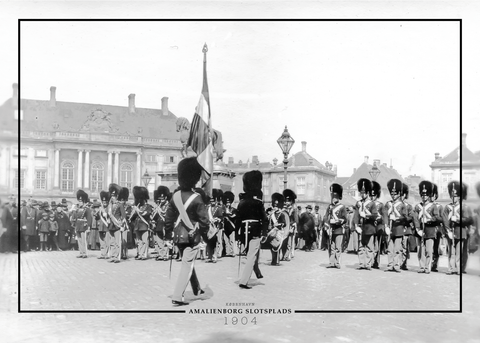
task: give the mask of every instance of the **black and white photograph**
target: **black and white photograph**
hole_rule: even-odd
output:
[[[478,341],[480,266],[480,140],[478,43],[478,7],[464,2],[455,13],[447,5],[431,12],[420,6],[418,16],[377,6],[377,12],[324,4],[325,16],[320,2],[281,3],[270,13],[273,2],[248,2],[250,9],[231,1],[213,9],[213,2],[198,4],[135,3],[124,1],[114,12],[86,1],[83,10],[73,4],[17,7],[5,7],[10,16],[1,27],[11,35],[0,40],[8,52],[1,61],[0,112],[0,262],[1,283],[0,315],[6,342],[127,342],[150,339],[162,342],[293,342],[322,341],[331,342]]]

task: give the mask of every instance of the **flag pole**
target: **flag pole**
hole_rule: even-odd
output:
[[[208,104],[208,142],[207,147],[210,147],[212,156],[213,157],[213,132],[211,118],[211,110],[209,93],[207,77],[207,57],[208,47],[205,42],[202,51],[204,55],[203,65],[204,63],[203,76],[203,82],[202,93],[207,94],[208,98],[206,100]],[[207,195],[210,196],[212,195],[213,183],[212,185],[213,177],[213,159],[214,158],[210,158],[209,163],[211,163],[210,169],[211,173],[206,181],[204,185],[204,190]]]

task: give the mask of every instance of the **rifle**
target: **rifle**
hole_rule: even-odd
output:
[[[241,245],[240,241],[237,241],[238,253],[239,257],[238,266],[237,273],[237,277],[239,277],[239,273],[241,260]]]
[[[173,246],[174,248],[173,243],[169,249],[170,260],[169,271],[169,279],[171,279],[172,264],[173,258]]]
[[[328,248],[329,256],[330,256],[332,252],[331,253],[332,236],[332,232],[329,221],[324,224],[327,229],[328,241]],[[327,211],[328,211],[328,216],[327,214],[328,220],[330,220],[332,216],[332,204],[330,204]]]

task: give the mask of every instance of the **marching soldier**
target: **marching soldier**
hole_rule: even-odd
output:
[[[170,200],[171,196],[170,190],[165,186],[159,186],[154,192],[154,199],[156,204],[152,212],[151,216],[154,227],[154,231],[155,249],[158,254],[156,258],[157,262],[162,260],[167,261],[170,257],[171,250],[173,246],[172,240],[174,232],[165,230],[165,217],[168,205],[168,201]]]
[[[374,241],[375,227],[375,222],[378,214],[375,202],[370,199],[372,192],[372,184],[370,180],[363,178],[357,182],[357,188],[360,193],[361,200],[357,202],[354,217],[355,230],[360,234],[360,240],[358,256],[359,258],[359,270],[363,269],[370,270],[373,264]]]
[[[235,196],[231,191],[226,191],[223,195],[223,203],[225,208],[224,219],[224,232],[225,252],[225,256],[230,257],[235,257],[235,224],[237,209],[232,206]]]
[[[123,204],[118,201],[118,198],[122,189],[122,187],[114,183],[109,185],[110,202],[107,211],[110,220],[109,227],[109,232],[110,250],[112,259],[108,262],[116,263],[120,263],[121,251],[121,242],[122,238],[121,236],[124,229],[125,211]]]
[[[377,216],[374,223],[376,228],[375,232],[374,245],[374,260],[372,268],[379,269],[380,265],[380,261],[381,253],[383,248],[382,243],[384,240],[385,233],[384,212],[384,204],[378,200],[380,196],[381,192],[381,187],[379,183],[375,181],[372,181],[371,199],[375,204],[377,211]]]
[[[126,260],[128,259],[128,242],[129,228],[128,224],[126,220],[126,210],[125,212],[125,216],[122,222],[122,227],[120,231],[121,233],[121,240],[120,247],[121,255],[121,259]],[[124,211],[127,206],[127,203],[129,195],[129,191],[127,187],[122,187],[122,189],[121,189],[118,197],[118,201],[120,204],[124,209]]]
[[[404,233],[406,229],[405,226],[407,223],[407,208],[401,199],[402,188],[402,182],[397,179],[392,179],[387,182],[387,187],[391,195],[392,199],[385,204],[384,213],[385,233],[389,236],[388,249],[388,265],[385,272],[395,272],[400,273],[400,265],[402,261],[403,252],[402,249],[402,244]]]
[[[415,227],[413,219],[413,209],[412,205],[406,202],[406,199],[408,199],[409,192],[409,188],[407,184],[403,183],[402,186],[402,193],[400,198],[405,205],[406,206],[407,214],[405,225],[405,229],[404,234],[402,241],[402,252],[403,250],[402,259],[402,263],[400,269],[403,270],[408,270],[407,265],[407,261],[410,257],[410,251],[413,250],[411,246],[412,244],[410,238],[414,233],[413,228]]]
[[[443,206],[439,204],[436,200],[438,199],[438,188],[436,184],[432,183],[433,188],[432,189],[432,194],[431,201],[437,208],[439,216],[436,223],[436,235],[434,240],[433,251],[433,257],[431,271],[434,272],[438,272],[438,267],[440,242],[444,239],[446,233],[445,233],[443,225],[443,216],[442,218],[443,210]]]
[[[207,258],[206,262],[217,263],[217,258],[221,256],[221,248],[223,245],[221,241],[223,234],[223,228],[224,208],[221,202],[223,196],[223,192],[219,189],[212,189],[212,196],[210,199],[210,203],[207,209],[211,225],[215,225],[216,234],[212,237],[208,238],[206,242],[206,248]]]
[[[110,197],[109,193],[105,191],[100,191],[100,201],[97,213],[95,215],[95,219],[97,222],[97,226],[99,235],[100,247],[100,251],[101,255],[97,259],[109,259],[108,253],[109,249],[109,219],[107,211],[109,200],[110,202]]]
[[[266,236],[268,228],[268,220],[262,200],[263,195],[261,190],[263,178],[261,172],[257,170],[247,172],[243,176],[243,185],[244,195],[238,206],[236,227],[240,228],[240,233],[239,238],[244,240],[246,246],[248,246],[247,259],[244,269],[239,281],[239,287],[243,289],[251,289],[252,287],[247,285],[253,271],[255,272],[257,279],[264,278],[258,266],[258,262],[262,237]]]
[[[287,238],[289,233],[289,219],[288,215],[284,210],[284,198],[282,194],[278,193],[274,193],[271,198],[272,204],[272,211],[268,217],[269,221],[269,232],[266,239],[265,243],[270,245],[270,249],[272,254],[272,258],[271,265],[279,265],[279,250],[282,246],[283,240]],[[270,243],[273,239],[277,241],[278,247],[272,247]],[[278,240],[279,236],[282,238],[279,242]]]
[[[148,251],[149,245],[148,236],[150,228],[150,216],[152,212],[151,206],[147,202],[149,196],[147,188],[139,186],[135,186],[133,189],[133,193],[135,201],[133,208],[133,212],[130,218],[130,220],[135,222],[135,230],[137,234],[138,256],[134,259],[141,260],[148,260]]]
[[[343,236],[345,232],[345,225],[347,221],[347,213],[344,205],[340,203],[343,192],[343,187],[337,183],[333,183],[330,187],[331,203],[327,209],[323,222],[323,226],[327,233],[329,238],[329,264],[326,268],[334,268],[341,269],[341,255],[343,247]]]
[[[414,207],[414,218],[417,235],[417,244],[419,264],[420,268],[417,273],[424,273],[429,274],[431,270],[431,265],[433,253],[434,240],[437,233],[437,222],[439,218],[438,208],[431,200],[433,189],[433,184],[429,181],[422,181],[419,185],[419,192],[423,201]]]
[[[462,200],[465,200],[467,196],[467,186],[464,184],[457,181],[451,181],[448,185],[448,190],[452,203],[448,204],[444,209],[443,217],[444,221],[444,226],[447,232],[449,247],[449,259],[447,276],[448,275],[458,274],[460,268],[462,272],[466,266],[466,261],[460,266],[461,258],[460,256],[463,252],[463,247],[467,237],[467,231],[469,226],[473,224],[473,215],[471,210],[466,204],[462,204]]]
[[[75,228],[76,236],[80,253],[76,258],[87,258],[87,246],[86,235],[89,231],[91,227],[92,223],[92,217],[91,210],[86,205],[88,202],[88,197],[87,193],[82,190],[78,190],[76,195],[77,195],[78,206],[76,210],[72,213],[72,224]]]
[[[200,237],[209,229],[209,221],[206,207],[203,199],[193,189],[200,178],[202,172],[202,168],[194,156],[180,161],[178,165],[178,182],[180,186],[173,196],[168,206],[166,214],[165,227],[166,231],[173,231],[175,226],[180,229],[183,228],[188,231],[188,243],[178,243],[178,247],[182,254],[182,263],[181,268],[172,297],[172,304],[180,306],[189,304],[184,301],[184,293],[190,281],[194,295],[203,294],[194,266],[195,260],[199,249]]]
[[[285,189],[283,192],[284,200],[284,207],[285,211],[288,215],[289,219],[289,233],[287,238],[283,240],[282,249],[282,260],[289,261],[294,258],[295,248],[295,236],[296,236],[299,219],[298,211],[294,205],[297,197],[293,191],[289,189]]]

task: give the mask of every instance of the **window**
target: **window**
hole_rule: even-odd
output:
[[[262,188],[263,194],[264,196],[268,196],[269,194],[269,179],[266,177],[265,177],[262,182]]]
[[[439,194],[439,197],[442,198],[449,198],[448,191],[448,184],[452,179],[452,173],[442,173],[441,180],[442,180],[441,185],[441,194]]]
[[[175,159],[176,160],[175,156],[165,156],[165,163],[175,163]]]
[[[301,195],[304,194],[305,194],[306,186],[306,178],[304,177],[298,177],[297,180],[297,185],[296,190],[297,188],[297,194]]]
[[[47,189],[46,184],[47,181],[46,176],[46,171],[44,170],[36,170],[35,173],[36,177],[35,184],[35,188],[38,189],[45,190]]]
[[[19,156],[26,157],[28,154],[28,150],[29,149],[25,148],[20,149],[20,155],[19,153],[19,149],[17,148],[13,148],[13,156]]]
[[[15,172],[14,183],[14,188],[18,189],[19,188],[23,189],[24,187],[25,189],[25,169],[21,169],[19,172],[18,168]]]
[[[91,182],[92,191],[96,191],[97,193],[103,190],[104,184],[104,168],[103,164],[96,162],[92,163]]]
[[[146,162],[155,162],[157,161],[156,156],[157,155],[146,155]]]
[[[35,153],[35,157],[47,157],[47,150],[36,150]]]
[[[65,162],[62,166],[61,171],[62,178],[61,185],[61,190],[64,191],[69,192],[73,192],[74,188],[74,167],[73,163],[69,162]]]
[[[128,164],[124,164],[121,166],[120,175],[120,186],[128,188],[130,192],[131,191],[133,186],[132,182],[133,178],[133,169],[132,165]]]

